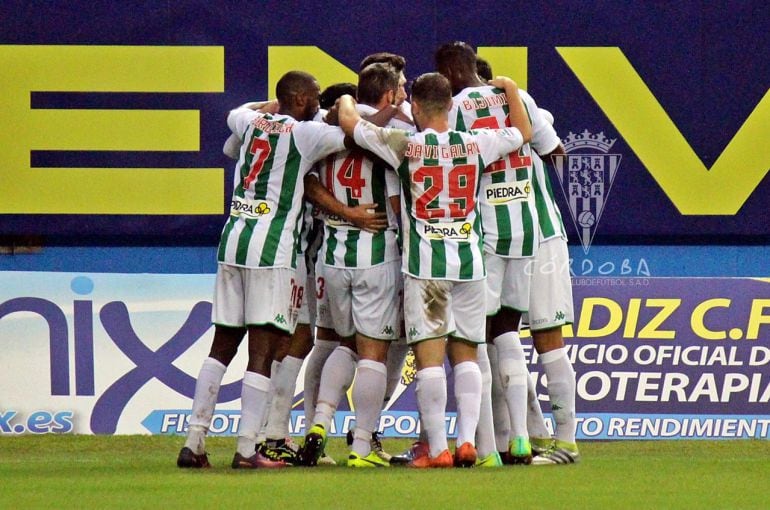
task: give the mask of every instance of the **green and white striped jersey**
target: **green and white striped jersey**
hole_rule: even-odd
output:
[[[547,173],[547,167],[544,162],[539,156],[537,152],[533,152],[532,156],[533,170],[533,192],[535,195],[535,203],[538,211],[539,229],[539,242],[541,243],[552,238],[563,237],[565,240],[567,237],[560,211],[553,195],[553,191],[549,177]],[[552,151],[548,151],[543,154],[547,154]]]
[[[364,203],[377,203],[376,212],[386,212],[389,226],[384,230],[374,234],[358,228],[335,216],[325,215],[324,241],[320,254],[325,265],[344,268],[365,268],[400,259],[400,251],[397,240],[398,232],[398,220],[388,198],[400,194],[399,180],[396,174],[381,160],[359,149],[342,151],[328,156],[316,166],[320,181],[341,203],[351,207]],[[357,104],[357,110],[362,116],[374,114],[378,111],[369,105]]]
[[[481,180],[480,203],[485,249],[500,256],[517,258],[533,256],[537,250],[539,233],[537,200],[532,164],[532,150],[550,145],[549,153],[560,142],[552,128],[542,116],[533,99],[525,91],[519,91],[533,127],[532,141],[486,168]],[[453,97],[453,107],[450,112],[450,125],[459,130],[465,130],[483,127],[494,128],[511,125],[508,115],[509,110],[505,93],[502,89],[491,86],[468,87]]]
[[[316,161],[344,148],[344,134],[340,128],[313,121],[300,122],[287,115],[263,114],[242,106],[230,112],[227,123],[232,132],[243,140],[235,169],[234,186],[229,218],[223,228],[218,250],[218,263],[252,268],[295,267],[295,249],[300,228],[304,189],[303,177]]]
[[[482,279],[486,276],[482,254],[480,217],[477,208],[479,182],[484,168],[492,162],[522,146],[522,135],[517,129],[483,130],[468,132],[448,131],[439,133],[431,129],[412,134],[397,129],[379,128],[362,120],[356,126],[354,136],[357,144],[373,152],[395,168],[401,181],[403,240],[402,271],[417,278],[461,281]]]

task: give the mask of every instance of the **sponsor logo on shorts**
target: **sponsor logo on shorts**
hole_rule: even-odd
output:
[[[410,339],[416,337],[420,335],[420,332],[415,327],[411,327],[408,332],[409,337]]]
[[[278,324],[287,324],[287,322],[283,314],[277,314],[274,319],[274,322]]]
[[[250,219],[258,219],[270,215],[275,208],[271,202],[264,200],[252,200],[241,197],[233,197],[231,204],[230,216],[241,216]]]
[[[494,205],[503,204],[515,201],[526,200],[529,196],[531,189],[531,185],[529,180],[521,180],[523,181],[496,183],[493,183],[486,186],[484,190],[484,195],[488,204]]]
[[[609,139],[603,132],[594,135],[587,129],[577,135],[571,132],[563,141],[566,154],[554,156],[554,162],[561,187],[567,201],[572,218],[585,253],[587,254],[596,231],[598,223],[606,203],[621,160],[621,155],[608,153],[617,139]]]
[[[473,226],[467,222],[454,222],[452,223],[425,223],[423,226],[423,233],[426,238],[433,239],[468,240]]]
[[[554,320],[556,321],[560,321],[565,319],[565,315],[563,311],[560,310],[556,312]]]
[[[382,329],[381,334],[383,335],[387,335],[391,336],[394,334],[394,330],[390,325],[387,325]]]

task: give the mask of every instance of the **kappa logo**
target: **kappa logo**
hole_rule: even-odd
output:
[[[561,187],[568,204],[572,218],[585,253],[588,253],[620,163],[621,155],[608,153],[617,139],[609,139],[603,132],[593,134],[585,129],[582,133],[576,134],[570,132],[563,141],[566,155],[554,156],[554,162]]]
[[[556,312],[555,316],[555,320],[558,321],[564,320],[565,316],[564,312],[560,310]]]
[[[420,333],[415,327],[411,327],[408,332],[409,337],[412,338],[413,338],[419,335]]]
[[[280,324],[287,324],[287,322],[283,314],[277,314],[274,320],[275,323]]]
[[[391,336],[394,334],[394,330],[393,329],[390,325],[387,325],[382,329],[381,334],[383,335],[387,335]]]

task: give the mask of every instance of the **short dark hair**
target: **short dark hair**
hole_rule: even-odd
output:
[[[280,78],[276,85],[276,96],[279,103],[288,105],[292,101],[292,97],[306,92],[312,89],[316,80],[311,74],[303,71],[289,71]]]
[[[484,59],[480,57],[477,57],[476,62],[477,73],[479,77],[487,81],[494,79],[492,69],[489,63]]]
[[[361,71],[368,66],[374,63],[383,63],[388,64],[395,68],[397,74],[404,70],[406,61],[405,58],[399,55],[387,52],[379,52],[377,53],[371,54],[364,58],[360,64],[359,71]]]
[[[354,83],[344,82],[331,85],[322,91],[319,97],[319,107],[327,110],[333,106],[338,98],[347,94],[356,97],[357,93],[357,87]]]
[[[450,84],[447,78],[441,74],[436,72],[422,74],[414,82],[412,86],[412,101],[419,103],[421,108],[429,115],[448,111],[452,100],[452,92]]]
[[[373,105],[379,102],[383,95],[388,91],[396,91],[398,87],[399,74],[392,65],[382,63],[373,63],[363,69],[359,74],[358,89],[358,101],[365,104]]]
[[[435,63],[439,69],[446,68],[458,68],[470,71],[476,72],[476,60],[477,58],[475,50],[467,43],[459,41],[445,44],[439,47],[435,54]]]

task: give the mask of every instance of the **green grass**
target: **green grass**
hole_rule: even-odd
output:
[[[156,436],[45,436],[0,437],[0,508],[248,508],[373,508],[527,508],[718,509],[770,509],[770,441],[745,440],[727,441],[581,442],[582,463],[572,466],[534,467],[509,467],[494,469],[413,470],[405,468],[370,470],[353,470],[342,467],[296,468],[281,470],[236,471],[229,468],[235,442],[234,438],[209,438],[208,444],[213,470],[179,470],[174,462],[183,442],[182,437]],[[340,462],[348,454],[342,439],[331,439],[327,451]],[[384,446],[392,453],[404,450],[409,440],[384,440]]]

